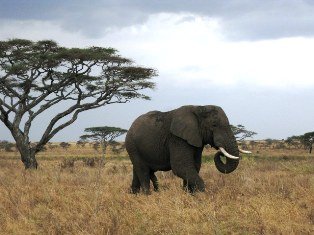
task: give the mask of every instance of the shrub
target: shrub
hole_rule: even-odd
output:
[[[98,157],[86,157],[82,159],[83,162],[85,166],[93,167],[103,165],[101,166],[105,165],[105,162],[103,161],[104,160]]]
[[[64,158],[66,159],[62,159],[64,160],[62,161],[60,167],[61,165],[61,169],[72,168],[74,167],[75,159],[71,158]]]
[[[12,148],[15,147],[15,144],[8,142],[10,141],[2,140],[4,141],[0,141],[0,150],[2,150],[2,149],[6,152],[11,152],[13,151]]]
[[[70,144],[66,142],[61,142],[60,145],[62,148],[66,149],[70,147]]]

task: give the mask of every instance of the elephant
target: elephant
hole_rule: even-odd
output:
[[[149,112],[138,117],[133,123],[127,133],[125,141],[126,148],[133,166],[133,178],[131,188],[131,193],[139,193],[141,189],[146,194],[150,194],[150,181],[152,181],[155,192],[159,190],[158,181],[155,172],[172,170],[175,175],[183,179],[183,187],[190,192],[201,191],[205,191],[205,187],[204,182],[199,175],[202,152],[205,145],[209,144],[218,151],[214,158],[215,165],[218,171],[227,174],[233,172],[237,167],[239,163],[239,152],[248,153],[251,152],[239,149],[237,145],[236,139],[230,127],[229,121],[225,113],[221,107],[213,105],[198,106],[186,105],[168,112],[154,111]],[[225,163],[221,159],[222,155],[226,157]]]

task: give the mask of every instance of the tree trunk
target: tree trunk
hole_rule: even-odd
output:
[[[37,161],[35,157],[35,152],[31,150],[27,149],[23,150],[20,150],[21,158],[22,161],[25,167],[25,169],[37,169],[38,165]]]
[[[32,148],[30,143],[28,135],[24,135],[24,133],[19,129],[18,125],[14,125],[12,129],[10,129],[12,135],[15,140],[16,144],[16,146],[19,152],[21,157],[21,161],[22,161],[25,167],[25,169],[37,169],[38,165],[35,156],[36,151],[35,148]],[[19,122],[16,123],[19,124]]]
[[[105,141],[102,141],[101,144],[102,153],[101,160],[101,166],[103,166],[105,164],[106,160],[105,158],[107,145]]]

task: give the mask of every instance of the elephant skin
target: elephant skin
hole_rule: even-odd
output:
[[[205,186],[203,181],[199,174],[201,166],[201,157],[204,146],[208,144],[218,150],[222,146],[230,155],[239,157],[239,150],[236,141],[231,129],[227,116],[221,107],[210,105],[205,106],[183,106],[179,108],[168,112],[152,111],[140,116],[134,121],[127,134],[126,139],[126,148],[133,165],[133,178],[131,188],[132,193],[137,193],[142,189],[145,194],[150,193],[150,181],[152,181],[155,191],[159,190],[157,178],[154,173],[157,171],[167,171],[172,170],[174,174],[183,179],[183,187],[191,192],[205,190]],[[226,158],[226,163],[223,163],[220,158],[223,154],[219,151],[215,156],[215,164],[217,169],[223,173],[229,173],[235,170],[238,166],[239,160]]]

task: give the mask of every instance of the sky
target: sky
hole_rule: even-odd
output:
[[[76,0],[63,1],[59,0],[0,0],[0,40],[7,40],[13,38],[23,38],[33,40],[51,39],[63,46],[74,47],[102,46],[116,48],[122,56],[132,59],[138,65],[157,68],[159,76],[155,78],[156,90],[146,92],[151,96],[152,101],[135,100],[125,104],[110,105],[82,113],[76,122],[57,134],[52,141],[77,141],[85,128],[93,126],[115,126],[128,129],[136,117],[151,110],[168,111],[187,104],[200,105],[212,104],[221,106],[225,111],[231,124],[243,124],[247,129],[259,133],[253,138],[258,139],[272,138],[282,139],[314,130],[314,101],[313,97],[314,75],[314,1],[306,0],[249,0],[228,0],[224,1],[202,0],[153,0],[147,1],[133,0],[92,0],[88,1]],[[31,141],[38,141],[52,113],[48,113],[36,121],[31,133]],[[0,122],[0,140],[13,140],[9,132]]]

